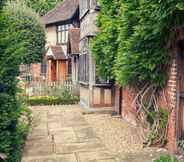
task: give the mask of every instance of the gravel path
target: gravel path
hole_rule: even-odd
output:
[[[123,122],[123,120],[119,118],[112,118],[110,115],[106,114],[91,114],[89,115],[85,115],[85,118],[95,131],[98,137],[100,137],[103,142],[105,143],[108,148],[110,148],[112,152],[117,153],[122,153],[120,152],[129,153],[134,153],[134,152],[139,150],[142,149],[142,142],[140,136],[139,138],[138,130],[129,124],[125,122]]]
[[[111,115],[107,114],[88,114],[84,116],[86,117],[85,118],[91,126],[97,135],[108,149],[113,153],[120,157],[122,160],[124,162],[124,161],[129,162],[152,162],[155,158],[160,156],[160,154],[164,154],[167,153],[166,150],[162,149],[154,148],[143,148],[142,141],[139,133],[139,129],[133,126],[127,122],[120,118],[113,118]]]

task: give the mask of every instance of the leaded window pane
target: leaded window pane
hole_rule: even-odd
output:
[[[67,43],[68,39],[68,32],[70,25],[71,24],[67,24],[65,25],[59,25],[57,28],[57,43],[59,44],[63,44]]]

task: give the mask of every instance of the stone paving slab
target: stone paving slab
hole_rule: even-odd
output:
[[[72,131],[65,131],[61,130],[61,131],[54,132],[57,134],[54,134],[54,141],[56,144],[61,143],[59,144],[64,143],[70,143],[77,142],[77,138],[75,133],[72,129]]]
[[[106,151],[102,151],[86,152],[81,152],[77,153],[78,158],[80,162],[91,162],[95,161],[94,162],[102,160],[106,160],[109,159],[114,160],[113,162],[116,160],[112,158],[114,158],[114,155],[113,155],[109,152],[105,150]]]
[[[27,138],[27,139],[31,140],[32,139],[36,139],[46,137],[48,136],[48,130],[40,129],[34,129],[34,131],[30,132],[30,133]]]
[[[64,132],[70,132],[74,130],[72,127],[62,127],[60,128],[54,129],[49,131],[49,134],[55,135],[59,132],[61,131]]]
[[[75,154],[67,154],[63,155],[50,155],[46,156],[42,157],[44,156],[27,157],[23,158],[22,161],[23,162],[78,162],[76,158]]]
[[[24,152],[24,156],[35,156],[39,155],[40,156],[49,155],[50,153],[50,155],[54,153],[54,147],[52,143],[51,144],[47,144],[43,143],[42,144],[34,145],[34,143],[31,147],[30,145],[26,146],[25,145]]]
[[[102,160],[98,160],[94,162],[118,162],[114,159],[106,159]]]
[[[91,141],[89,142],[77,143],[61,144],[57,144],[56,142],[56,153],[59,154],[73,153],[80,152],[84,152],[93,151],[97,150],[95,151],[105,150],[104,144],[103,146],[99,141]]]
[[[49,144],[47,145],[52,144],[53,144],[52,136],[48,136],[46,137],[37,138],[33,139],[29,139],[29,141],[27,138],[26,145],[27,146],[31,147],[34,146],[39,146],[41,144]]]
[[[83,127],[78,127],[74,128],[74,130],[76,134],[76,136],[77,136],[79,140],[85,140],[92,139],[96,138],[96,136],[94,132],[91,127],[87,126],[81,126]]]
[[[107,152],[108,151],[96,135],[93,130],[89,125],[82,114],[82,110],[77,106],[53,106],[47,107],[42,106],[40,107],[32,107],[33,115],[34,119],[33,126],[32,130],[28,136],[25,146],[23,156],[22,162],[117,162],[115,157]]]
[[[61,122],[59,121],[57,122],[49,122],[48,125],[48,131],[53,131],[57,129],[60,129],[61,127]]]

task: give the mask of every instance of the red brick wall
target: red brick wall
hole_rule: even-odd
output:
[[[125,119],[131,123],[131,124],[135,125],[137,124],[136,119],[136,105],[133,103],[136,96],[136,92],[133,88],[127,87],[126,86],[123,90],[122,95],[122,115],[124,118]]]
[[[30,72],[34,81],[36,81],[40,80],[41,66],[41,64],[39,63],[35,64],[31,64],[30,68]]]
[[[169,76],[167,85],[166,86],[160,93],[158,103],[159,106],[163,108],[168,108],[169,112],[170,112],[169,119],[168,132],[168,136],[167,138],[168,142],[167,146],[170,151],[172,152],[176,152],[176,138],[177,140],[176,133],[176,124],[177,118],[176,118],[177,100],[177,95],[176,97],[177,91],[176,93],[177,89],[177,62],[175,57],[174,57],[170,64],[170,67],[168,75]]]
[[[176,99],[176,92],[177,68],[176,57],[174,57],[171,62],[170,64],[169,75],[168,82],[165,88],[160,92],[160,96],[158,100],[158,105],[163,108],[168,108],[170,112],[169,120],[168,133],[168,138],[167,136],[168,142],[168,146],[167,144],[168,149],[172,152],[176,152],[176,104],[177,106]],[[136,117],[136,106],[133,102],[135,98],[136,94],[136,92],[133,88],[127,87],[126,86],[123,90],[122,103],[122,117],[131,123],[135,125],[136,125],[137,122]],[[116,89],[116,98],[117,98],[119,94]],[[117,109],[117,104],[116,106],[116,111]]]

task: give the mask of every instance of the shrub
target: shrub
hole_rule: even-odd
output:
[[[160,156],[160,158],[156,160],[153,161],[155,162],[178,162],[178,160],[176,158],[169,155],[164,155]]]
[[[29,105],[33,106],[40,105],[64,105],[75,104],[79,102],[79,97],[74,96],[68,97],[70,98],[65,97],[53,96],[41,96],[39,97],[29,97],[28,101]]]
[[[184,150],[184,140],[179,140],[178,142],[178,146],[182,149]]]
[[[24,137],[25,137],[29,123],[30,122],[24,123],[24,120],[20,122],[21,117],[23,112],[26,114],[23,110],[25,105],[20,104],[16,95],[17,91],[17,77],[19,74],[19,64],[24,63],[30,64],[30,63],[38,61],[41,57],[44,50],[45,42],[45,36],[44,29],[39,20],[38,16],[28,8],[18,1],[9,1],[6,5],[0,12],[0,152],[4,153],[8,156],[7,162],[20,162],[21,152]]]
[[[62,2],[62,0],[51,0],[53,1],[49,0],[24,0],[28,6],[32,8],[38,13],[42,16],[52,9],[60,2]]]
[[[30,110],[23,104],[21,104],[20,107],[20,117],[17,123],[16,127],[16,131],[14,133],[14,138],[12,142],[13,144],[13,148],[11,152],[12,157],[10,155],[8,161],[13,162],[20,162],[21,160],[22,155],[22,151],[25,141],[27,135],[29,131],[30,126],[32,121],[32,114]]]

